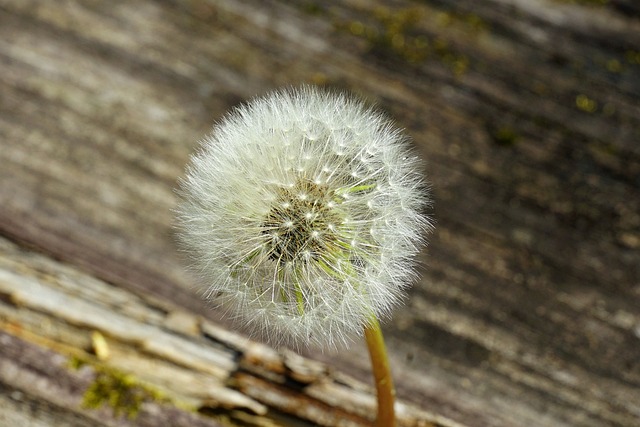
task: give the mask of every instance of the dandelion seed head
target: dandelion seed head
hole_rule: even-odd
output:
[[[413,258],[424,243],[431,223],[423,211],[429,201],[417,158],[410,151],[406,137],[382,115],[345,95],[329,93],[309,87],[273,93],[254,100],[234,110],[223,119],[203,141],[199,152],[193,156],[181,185],[182,202],[178,210],[179,237],[183,246],[192,256],[194,266],[201,274],[208,298],[227,311],[243,329],[276,345],[335,347],[346,344],[352,336],[360,334],[372,315],[384,318],[401,299],[413,276]]]

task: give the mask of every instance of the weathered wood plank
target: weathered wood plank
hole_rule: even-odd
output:
[[[640,23],[635,2],[618,0],[606,2],[535,0],[347,2],[217,1],[63,2],[0,0],[0,234],[70,266],[69,275],[81,274],[87,289],[70,291],[34,275],[43,259],[26,251],[17,270],[3,245],[2,283],[20,283],[22,288],[3,291],[2,316],[10,316],[33,334],[70,348],[90,349],[92,329],[105,333],[123,367],[140,365],[151,355],[179,380],[153,380],[184,393],[196,367],[217,379],[233,357],[197,343],[193,348],[158,333],[170,312],[175,323],[198,315],[217,323],[220,316],[203,304],[176,251],[171,228],[175,181],[199,139],[230,106],[275,87],[307,82],[354,90],[389,111],[414,138],[433,184],[438,227],[423,261],[427,265],[405,305],[385,327],[401,399],[468,426],[566,426],[637,425],[640,419],[640,107]],[[48,401],[46,395],[30,396],[24,402],[3,397],[0,405],[19,419],[47,424],[46,418],[21,413],[28,401],[75,426],[89,421]],[[313,356],[368,382],[369,367],[360,342],[347,352]],[[112,301],[97,312],[110,316],[84,317],[92,301]],[[252,400],[254,417],[274,402]],[[141,307],[150,307],[136,326],[129,325]],[[40,330],[48,321],[56,325],[54,330]],[[96,283],[113,285],[100,293]]]
[[[23,419],[20,408],[29,402],[41,400],[42,409],[33,414],[34,421],[54,423],[59,415],[61,423],[87,419],[118,425],[161,425],[158,420],[165,416],[177,420],[169,425],[217,425],[206,418],[194,415],[195,411],[212,414],[221,422],[225,420],[235,423],[249,422],[261,425],[277,425],[283,414],[296,415],[300,426],[311,422],[321,425],[370,425],[375,400],[371,388],[347,376],[332,374],[325,365],[306,359],[291,352],[279,352],[231,333],[198,316],[167,303],[156,305],[150,300],[109,284],[43,256],[22,250],[4,239],[0,239],[0,344],[0,384],[11,396],[2,402],[16,419]],[[399,404],[399,426],[456,426],[453,422],[410,405]],[[109,400],[122,395],[122,402]]]

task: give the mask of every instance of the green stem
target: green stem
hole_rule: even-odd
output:
[[[396,425],[394,411],[395,391],[391,374],[389,362],[380,325],[377,318],[372,315],[369,325],[365,327],[364,331],[367,344],[370,355],[377,393],[378,413],[376,423],[377,427],[393,427]]]

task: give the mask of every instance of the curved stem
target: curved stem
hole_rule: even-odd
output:
[[[365,337],[370,355],[377,393],[378,413],[376,423],[377,427],[395,427],[395,421],[394,405],[395,397],[395,392],[388,359],[381,328],[377,318],[373,315],[369,324],[364,330]]]

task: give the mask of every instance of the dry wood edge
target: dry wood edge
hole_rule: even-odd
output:
[[[319,363],[287,351],[278,352],[264,345],[249,341],[196,315],[137,296],[42,255],[24,249],[0,237],[0,385],[4,397],[0,402],[6,420],[24,419],[24,407],[40,408],[34,417],[49,425],[71,420],[70,425],[108,425],[115,420],[125,421],[127,425],[160,425],[153,421],[171,419],[171,425],[209,426],[245,423],[260,425],[371,425],[375,402],[371,387]],[[458,424],[431,413],[399,402],[397,406],[399,426],[454,426]]]

